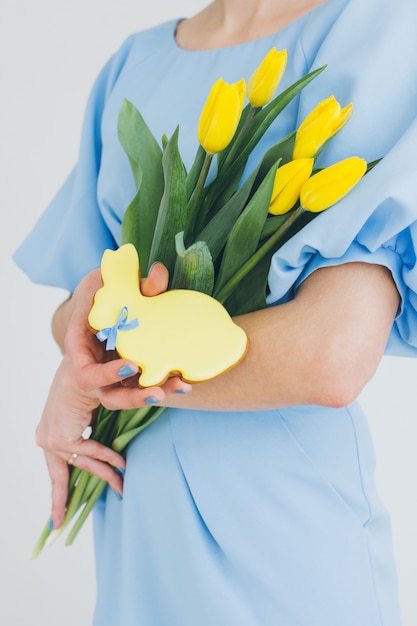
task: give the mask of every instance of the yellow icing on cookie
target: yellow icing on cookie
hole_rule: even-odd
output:
[[[103,287],[97,291],[88,320],[91,327],[97,331],[102,331],[101,337],[114,333],[115,347],[119,355],[136,363],[141,370],[139,384],[144,387],[162,384],[170,375],[179,374],[185,381],[192,382],[204,381],[225,372],[241,361],[247,350],[247,337],[243,330],[233,322],[225,308],[214,298],[197,291],[177,289],[152,297],[144,296],[140,291],[138,254],[133,244],[124,244],[117,251],[105,250],[102,259],[101,268]]]

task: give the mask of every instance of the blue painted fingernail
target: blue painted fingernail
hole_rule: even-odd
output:
[[[128,365],[124,365],[126,366],[123,366],[119,369],[118,374],[120,377],[124,377],[133,375],[137,371]]]
[[[54,529],[54,522],[52,518],[50,518],[49,523],[49,529],[52,530]]]
[[[158,404],[158,402],[156,398],[154,397],[149,397],[145,399],[145,404],[149,405]]]
[[[122,501],[122,495],[118,492],[114,490],[112,490],[116,497],[119,501]]]
[[[190,393],[191,391],[192,390],[187,391],[182,389],[176,389],[174,393],[178,395],[186,395]]]
[[[125,470],[126,469],[122,468],[116,467],[118,468],[115,468],[118,473],[123,477],[125,476]]]

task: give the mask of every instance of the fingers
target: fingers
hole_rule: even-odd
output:
[[[46,451],[45,456],[51,481],[52,492],[51,519],[51,528],[56,529],[60,527],[64,521],[66,509],[68,489],[69,469],[65,461],[53,453]]]
[[[101,466],[100,473],[92,472],[112,485],[119,485],[121,481],[114,481],[112,475],[114,472],[110,466],[121,469],[125,469],[125,460],[123,456],[112,449],[107,447],[92,439],[81,440],[81,442],[74,451],[77,455],[73,465],[91,471],[92,466],[98,467],[96,462],[100,462]],[[110,477],[111,481],[106,478]]]
[[[86,365],[80,369],[74,368],[74,373],[78,386],[85,392],[94,392],[102,405],[111,410],[138,408],[150,403],[148,398],[154,398],[157,403],[163,403],[166,396],[173,393],[178,394],[187,394],[191,392],[193,386],[177,376],[170,377],[163,385],[146,388],[141,388],[138,380],[139,368],[135,363],[122,359],[118,359],[105,363],[93,363]],[[124,386],[119,384],[124,382]]]
[[[115,493],[122,497],[123,493],[123,480],[121,472],[116,470],[109,465],[95,458],[81,454],[78,454],[73,463],[73,466],[86,471],[94,475],[108,483]],[[124,460],[115,467],[120,467],[120,470],[124,470],[125,464]]]
[[[135,387],[117,386],[101,389],[99,394],[100,402],[109,410],[140,408],[146,406],[154,404],[163,404],[166,394],[162,387],[151,387],[143,389],[136,385]]]
[[[169,276],[167,268],[161,263],[157,262],[158,263],[154,263],[150,270],[148,277],[141,280],[141,290],[144,296],[153,296],[158,295],[166,291],[168,287],[168,282]]]
[[[86,362],[82,355],[78,354],[75,358],[72,359],[76,381],[79,387],[86,392],[90,392],[119,383],[127,378],[134,376],[138,373],[138,366],[134,363],[130,361],[122,359],[117,359],[103,363],[99,363],[92,361]]]
[[[52,491],[51,528],[58,529],[64,521],[66,512],[68,495],[69,465],[86,471],[107,482],[114,491],[122,498],[123,492],[123,483],[122,472],[125,468],[125,459],[118,453],[111,449],[104,446],[93,440],[84,440],[78,445],[74,446],[77,452],[67,452],[55,453],[51,451],[45,451],[45,456],[51,481]]]
[[[163,386],[163,388],[166,394],[183,394],[185,395],[191,393],[192,389],[192,384],[183,381],[180,377],[176,376],[168,379]]]
[[[183,381],[177,376],[169,378],[162,386],[155,386],[143,388],[139,387],[137,381],[133,384],[128,383],[122,386],[110,386],[99,390],[99,398],[102,405],[111,410],[139,408],[144,406],[155,405],[163,405],[168,395],[173,394],[189,394],[192,390],[192,385]]]

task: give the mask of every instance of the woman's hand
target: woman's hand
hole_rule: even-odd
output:
[[[163,386],[144,389],[138,387],[136,376],[138,369],[135,363],[117,358],[116,352],[107,352],[88,326],[87,319],[95,293],[102,285],[100,271],[96,270],[90,273],[78,286],[71,299],[61,306],[54,322],[54,336],[63,338],[63,359],[54,377],[36,434],[36,441],[44,450],[52,485],[52,518],[55,529],[62,524],[65,514],[69,473],[68,463],[90,472],[107,481],[114,490],[121,495],[123,488],[121,472],[114,468],[124,469],[125,461],[121,455],[94,440],[83,438],[84,430],[93,422],[95,410],[101,404],[110,409],[137,408],[152,404],[162,403],[168,394],[190,392],[192,387],[177,377],[169,379]],[[168,279],[164,265],[156,264],[149,278],[142,280],[141,289],[147,296],[156,295],[166,290]]]
[[[98,270],[89,274],[76,289],[70,302],[72,311],[65,336],[64,351],[70,357],[74,367],[74,373],[79,387],[85,391],[90,392],[94,390],[101,404],[110,409],[138,408],[147,404],[162,403],[167,395],[177,392],[186,393],[191,391],[191,385],[185,383],[178,377],[169,378],[164,385],[144,389],[135,384],[128,384],[129,378],[135,377],[138,372],[137,364],[125,359],[119,359],[114,351],[107,352],[103,343],[99,342],[87,324],[87,318],[96,292],[102,285],[100,274]],[[168,283],[168,272],[162,264],[158,263],[153,266],[148,278],[141,280],[141,290],[144,295],[154,296],[166,291]],[[124,381],[124,385],[119,384]]]
[[[58,528],[62,523],[65,515],[69,474],[69,463],[88,471],[107,481],[118,494],[122,495],[123,487],[121,473],[112,468],[124,469],[125,465],[124,457],[114,451],[91,439],[83,439],[83,433],[92,421],[94,413],[99,404],[96,394],[82,391],[77,384],[71,359],[65,355],[55,375],[36,433],[36,443],[43,448],[52,485],[52,517],[54,528]]]

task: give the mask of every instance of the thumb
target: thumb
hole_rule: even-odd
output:
[[[151,267],[148,277],[141,280],[141,290],[144,296],[154,296],[162,293],[166,291],[168,286],[169,274],[167,269],[161,262],[156,262]]]

